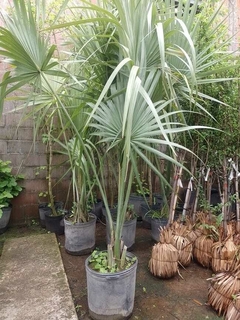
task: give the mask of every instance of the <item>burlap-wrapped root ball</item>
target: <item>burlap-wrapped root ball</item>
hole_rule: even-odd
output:
[[[178,250],[179,256],[179,263],[180,265],[185,267],[189,265],[192,259],[193,250],[193,246],[189,239],[186,236],[188,232],[187,227],[180,222],[175,221],[170,228],[173,232],[173,236],[174,235],[171,239],[171,244]]]
[[[198,237],[195,242],[193,252],[193,256],[197,262],[201,264],[203,267],[207,267],[207,268],[211,267],[212,255],[212,246],[214,242],[211,236],[207,235],[203,235],[199,237]]]
[[[154,245],[152,249],[152,253],[151,258],[149,262],[149,269],[151,273],[155,276],[162,278],[170,278],[174,276],[178,271],[178,255],[179,257],[178,250],[170,243],[171,241],[172,235],[172,231],[168,229],[162,229],[160,238],[160,242]]]
[[[224,320],[235,320],[240,319],[240,293],[233,297],[232,301],[229,305],[226,312]]]
[[[234,296],[240,292],[240,268],[239,261],[237,257],[235,257],[234,261],[230,269],[230,271],[226,272],[219,273],[210,279],[211,282],[208,291],[208,303],[220,314],[218,315],[225,313],[231,303]]]
[[[232,237],[226,241],[222,242],[220,241],[213,244],[212,249],[212,260],[211,264],[212,266],[212,270],[216,273],[220,272],[229,271],[233,262],[236,252],[237,248],[233,241]]]

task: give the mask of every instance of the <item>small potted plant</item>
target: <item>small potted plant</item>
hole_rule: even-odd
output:
[[[53,180],[52,176],[53,166],[53,157],[54,153],[53,148],[54,139],[53,134],[54,129],[53,124],[53,117],[48,117],[44,127],[45,133],[42,134],[42,140],[46,147],[46,161],[47,165],[42,167],[41,168],[46,170],[47,190],[46,192],[40,192],[39,196],[49,200],[48,202],[44,202],[39,204],[39,212],[41,225],[47,229],[48,231],[53,232],[60,235],[64,233],[64,224],[63,219],[64,217],[63,202],[56,202],[54,198],[53,189]]]
[[[95,185],[95,182],[92,177],[90,170],[90,166],[85,153],[85,148],[87,145],[89,150],[90,146],[90,141],[85,141],[86,144],[75,137],[70,140],[67,144],[62,144],[63,153],[68,153],[70,165],[70,169],[72,176],[72,183],[73,205],[69,215],[66,215],[64,219],[65,235],[65,249],[69,254],[76,255],[81,255],[91,253],[95,247],[95,241],[96,215],[92,213],[92,203],[94,203],[94,198],[93,189]]]
[[[161,227],[163,227],[167,225],[168,224],[169,208],[167,204],[166,204],[159,210],[153,210],[148,213],[150,215],[151,219],[150,218],[151,228],[151,236],[154,241],[159,242],[161,230]]]
[[[19,185],[19,181],[23,179],[23,176],[19,175],[15,175],[12,173],[12,169],[10,166],[11,162],[9,161],[4,161],[0,160],[0,234],[6,231],[7,226],[10,218],[11,212],[11,203],[12,199],[19,195],[23,188]]]

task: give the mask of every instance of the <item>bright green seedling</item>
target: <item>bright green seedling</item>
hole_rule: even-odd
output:
[[[108,252],[106,251],[100,251],[94,250],[89,260],[89,263],[92,269],[97,271],[101,273],[113,273],[121,271],[121,270],[130,268],[136,261],[136,257],[130,257],[126,256],[125,263],[123,267],[121,269],[115,261],[111,266],[108,263]]]

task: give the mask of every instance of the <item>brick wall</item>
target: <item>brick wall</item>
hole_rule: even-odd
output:
[[[0,121],[0,158],[5,161],[9,159],[12,163],[13,172],[23,174],[24,178],[22,185],[24,186],[24,190],[22,192],[17,198],[13,200],[13,207],[10,224],[18,224],[29,223],[34,219],[38,219],[38,203],[43,200],[38,196],[41,191],[47,190],[47,183],[45,170],[40,171],[40,174],[36,176],[37,167],[46,165],[46,158],[45,147],[39,139],[34,147],[33,142],[33,121],[30,119],[26,121],[21,121],[23,115],[19,112],[9,113],[9,110],[14,108],[13,102],[6,102],[4,105],[4,113]],[[66,201],[66,196],[69,184],[69,177],[66,178],[54,187],[54,193],[56,201]],[[54,184],[62,176],[67,167],[60,166],[53,170],[53,178]],[[54,155],[54,164],[61,164],[63,160],[63,156],[59,155]]]

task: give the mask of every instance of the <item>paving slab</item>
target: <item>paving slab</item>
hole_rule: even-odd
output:
[[[55,234],[42,234],[25,237],[9,239],[5,241],[2,254],[0,258],[0,320],[78,320],[77,316],[60,254],[59,247]]]

